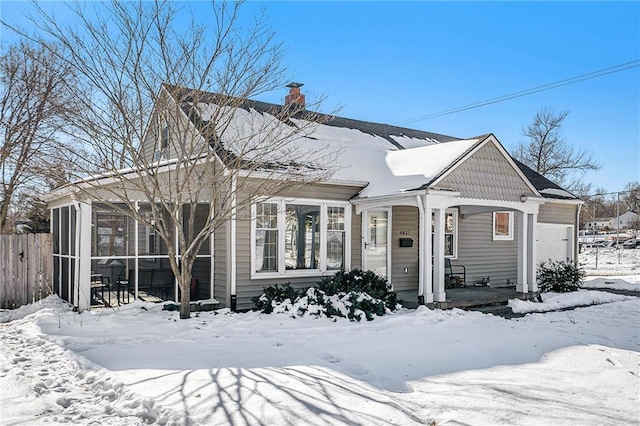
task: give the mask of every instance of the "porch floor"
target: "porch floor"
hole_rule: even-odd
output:
[[[447,309],[457,308],[466,309],[470,309],[481,306],[500,305],[505,305],[509,299],[534,300],[539,294],[538,292],[525,294],[516,292],[515,286],[503,287],[470,287],[446,289],[446,302],[441,302],[427,303],[426,306],[430,308]],[[418,294],[417,290],[397,291],[398,298],[404,307],[412,309],[418,307]]]

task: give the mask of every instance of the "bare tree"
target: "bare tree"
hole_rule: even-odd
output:
[[[625,210],[634,212],[640,214],[640,182],[636,181],[633,181],[626,184],[622,192],[622,202]]]
[[[229,221],[233,221],[259,197],[276,195],[302,184],[326,179],[332,172],[327,166],[334,155],[323,148],[301,143],[312,128],[324,117],[294,105],[255,115],[245,105],[250,97],[284,86],[286,70],[282,61],[283,49],[261,15],[251,27],[242,27],[239,20],[241,4],[213,1],[210,19],[201,25],[193,18],[187,27],[176,22],[182,12],[171,1],[153,1],[74,4],[66,6],[77,21],[73,26],[62,26],[41,8],[32,20],[42,34],[65,47],[61,55],[80,77],[82,92],[94,94],[85,101],[83,113],[73,117],[74,133],[92,153],[85,159],[90,166],[80,170],[73,188],[109,204],[112,208],[154,230],[166,245],[170,264],[181,291],[180,318],[190,317],[190,284],[194,262],[201,247],[214,231]],[[204,205],[207,210],[205,223],[196,223],[196,210]],[[145,200],[145,209],[140,208],[140,200]],[[198,15],[198,21],[203,22],[207,17]]]
[[[2,136],[0,150],[0,171],[2,175],[0,202],[0,228],[6,232],[8,227],[7,219],[16,205],[14,201],[20,192],[41,193],[49,179],[61,179],[58,170],[68,168],[68,160],[73,157],[74,145],[67,139],[62,138],[61,130],[65,121],[74,111],[77,104],[67,87],[74,82],[74,74],[70,66],[59,58],[54,46],[45,43],[41,45],[22,42],[8,48],[0,58],[0,131]]]
[[[568,143],[561,134],[562,123],[568,115],[568,111],[557,112],[550,108],[543,108],[536,114],[532,123],[523,129],[523,134],[528,140],[517,143],[513,153],[514,157],[542,175],[570,191],[585,192],[582,178],[585,171],[590,170],[596,170],[600,168],[598,164],[586,150],[576,148]]]

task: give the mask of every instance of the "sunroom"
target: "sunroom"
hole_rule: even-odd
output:
[[[50,202],[50,217],[53,236],[53,292],[70,302],[80,310],[101,306],[108,307],[117,307],[136,300],[155,301],[169,300],[180,302],[180,292],[169,262],[169,251],[164,240],[157,235],[153,228],[123,213],[128,206],[123,203],[86,200],[80,201],[69,195]],[[192,272],[190,300],[213,299],[213,239],[211,235],[201,247],[196,257]],[[194,227],[196,232],[203,227],[209,213],[209,204],[197,204]],[[151,205],[147,202],[134,202],[139,216],[152,217]],[[180,253],[177,244],[175,252]],[[190,208],[183,205],[183,210]]]

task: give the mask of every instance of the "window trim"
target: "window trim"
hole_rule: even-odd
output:
[[[251,268],[251,279],[263,279],[289,277],[309,277],[335,273],[336,269],[327,269],[327,241],[328,207],[343,207],[345,216],[344,223],[345,230],[344,259],[344,269],[348,271],[351,267],[351,204],[347,201],[339,201],[315,199],[274,197],[258,199],[251,206],[250,260]],[[285,220],[287,204],[316,205],[320,207],[320,239],[322,243],[320,247],[319,268],[313,269],[305,269],[287,270],[284,257],[285,247]],[[261,272],[257,271],[256,259],[257,203],[274,203],[278,205],[278,216],[277,220],[278,232],[278,271]]]
[[[492,239],[495,241],[514,241],[514,216],[513,211],[494,211],[492,215]],[[500,235],[496,234],[496,224],[497,226],[496,217],[497,214],[508,214],[508,231],[507,235]]]

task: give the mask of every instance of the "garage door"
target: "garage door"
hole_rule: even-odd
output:
[[[573,243],[574,235],[573,226],[552,224],[543,224],[539,223],[537,230],[537,264],[550,260],[560,260],[573,259]]]

